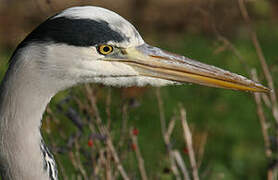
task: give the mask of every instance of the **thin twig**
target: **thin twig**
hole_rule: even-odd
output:
[[[176,164],[175,158],[175,154],[171,144],[171,136],[175,126],[176,119],[175,115],[171,120],[168,126],[166,133],[164,135],[164,141],[166,145],[168,152],[171,165],[171,169],[176,178],[176,180],[180,180],[181,178],[178,168]],[[186,180],[191,180],[187,178],[188,177],[186,176],[183,178]],[[163,112],[162,112],[163,114],[165,113]]]
[[[124,180],[129,180],[129,176],[128,178],[127,174],[124,169],[121,163],[117,153],[110,138],[108,138],[107,141],[107,145],[109,148],[111,152],[117,167],[117,168],[119,171],[121,175]]]
[[[120,148],[123,146],[126,139],[126,135],[128,132],[127,126],[128,118],[128,104],[124,102],[122,106],[122,124],[121,128],[120,137],[118,145],[119,149]]]
[[[68,154],[72,164],[74,168],[74,169],[78,169],[78,166],[74,155],[73,151],[69,151],[68,153],[70,154]]]
[[[240,11],[248,27],[250,36],[253,44],[256,50],[257,55],[261,64],[262,70],[263,68],[264,75],[267,81],[268,85],[268,87],[272,90],[270,93],[270,97],[272,104],[272,112],[276,122],[276,126],[278,127],[278,106],[273,79],[272,77],[263,52],[257,37],[256,31],[253,29],[250,17],[249,16],[244,0],[238,0]],[[275,130],[278,131],[278,128]]]
[[[244,20],[247,25],[249,32],[250,37],[254,46],[258,57],[262,67],[264,75],[267,81],[268,86],[271,90],[271,92],[269,93],[272,106],[271,105],[272,113],[272,114],[275,120],[276,144],[278,144],[278,106],[275,88],[274,85],[273,79],[270,72],[269,68],[266,62],[266,59],[263,52],[258,39],[257,36],[256,31],[253,29],[251,19],[249,16],[244,0],[238,0],[240,11]],[[274,179],[276,178],[278,171],[277,166],[273,166],[272,164],[271,170],[269,167],[268,172],[268,178],[269,180]],[[264,138],[265,140],[266,155],[268,156],[272,155],[271,154],[268,146],[271,146],[268,143],[267,137],[265,137]],[[256,95],[255,94],[256,103],[260,103],[260,96]],[[258,113],[262,114],[263,110],[259,110],[258,108]],[[262,127],[262,129],[263,129],[267,128],[266,127]],[[264,131],[262,132],[265,133],[266,130],[262,130]],[[259,117],[261,121],[261,119],[263,117]],[[267,134],[263,134],[263,137],[264,136]],[[264,96],[264,100],[266,99]]]
[[[102,148],[98,150],[99,155],[99,159],[98,157],[96,165],[94,168],[94,173],[95,175],[99,175],[101,170],[102,170],[102,165],[105,164],[105,154],[104,156],[105,152],[105,150],[106,149]]]
[[[102,124],[102,120],[99,114],[99,112],[98,108],[96,104],[96,100],[95,96],[92,92],[92,90],[90,86],[89,85],[85,85],[86,93],[87,91],[90,100],[90,104],[94,112],[96,119],[98,128],[101,133],[106,135],[107,136],[106,140],[107,146],[109,149],[115,162],[117,168],[121,175],[124,180],[129,180],[129,178],[123,167],[118,155],[113,144],[110,134],[106,127]]]
[[[172,150],[170,151],[169,152],[169,157],[171,165],[171,169],[174,175],[175,175],[175,179],[177,180],[181,180],[181,178],[178,168],[176,164],[174,151]],[[190,178],[185,177],[184,179],[186,180],[190,180]]]
[[[111,128],[111,88],[109,88],[108,91],[108,93],[106,101],[106,107],[107,121],[107,129],[110,130]]]
[[[137,136],[133,134],[133,129],[135,128],[130,128],[130,134],[132,142],[135,146],[134,150],[136,155],[136,157],[138,161],[139,170],[141,175],[142,180],[147,180],[148,178],[147,179],[147,174],[145,169],[144,160],[140,151],[138,144]]]
[[[111,160],[111,152],[108,146],[107,145],[106,150],[107,154],[105,166],[106,168],[106,180],[110,180],[114,179],[112,177],[113,171],[112,173]],[[111,88],[109,88],[109,90],[106,101],[106,106],[107,122],[107,130],[108,132],[111,127]]]
[[[78,141],[76,138],[75,142],[75,146],[76,150],[75,154],[76,158],[76,164],[82,175],[84,180],[87,180],[88,178],[87,174],[82,164],[80,154],[80,146]]]
[[[272,155],[271,145],[269,136],[268,131],[268,127],[266,119],[264,113],[261,100],[261,97],[260,93],[254,93],[254,97],[256,104],[257,108],[257,112],[260,122],[261,125],[264,142],[265,149],[265,153],[267,158],[270,159]],[[272,180],[273,178],[273,168],[271,167],[269,167],[267,171],[267,178],[268,180]],[[252,78],[254,81],[258,81],[257,75],[255,69],[252,69],[251,74],[252,74]]]
[[[180,151],[174,150],[173,151],[173,155],[182,172],[183,174],[184,180],[190,180],[189,174],[185,164],[180,153],[178,152]]]
[[[169,157],[171,165],[171,167],[172,171],[176,178],[176,180],[182,179],[181,178],[176,162],[179,164],[181,163],[182,159],[177,159],[175,151],[172,146],[171,141],[171,136],[175,126],[176,119],[175,115],[171,120],[168,126],[168,128],[164,136],[164,141],[167,147],[167,149],[169,153]],[[189,171],[184,171],[184,169],[180,166],[183,173],[184,177],[183,179],[188,180],[190,180],[188,173],[187,172]],[[182,164],[184,164],[183,161]],[[186,167],[185,169],[186,170]]]
[[[186,119],[186,113],[184,108],[182,107],[181,106],[180,111],[182,124],[184,132],[184,137],[187,145],[189,156],[190,162],[192,169],[193,179],[195,180],[199,180],[198,169],[195,157],[195,155],[193,147],[192,138],[190,130]]]
[[[100,125],[102,124],[102,120],[99,113],[98,109],[96,105],[96,98],[91,87],[89,87],[91,86],[87,84],[86,83],[85,88],[87,95],[88,99],[89,97],[90,104],[94,113],[95,113],[94,116],[95,114],[97,124]]]
[[[246,62],[244,59],[244,58],[237,48],[235,48],[235,46],[225,37],[219,33],[214,24],[214,30],[218,40],[224,43],[225,49],[227,48],[233,52],[233,53],[237,58],[243,66],[246,72],[250,73],[251,72],[251,68],[250,67]],[[261,95],[264,102],[267,106],[268,108],[272,108],[272,105],[268,96],[266,95],[268,94],[263,94]]]
[[[172,173],[175,175],[176,180],[181,180],[181,177],[175,159],[175,154],[171,144],[171,137],[173,130],[175,126],[175,122],[176,120],[175,116],[172,118],[168,126],[168,127],[166,131],[166,125],[163,104],[163,100],[161,97],[160,93],[160,89],[157,88],[156,91],[156,95],[158,103],[158,107],[160,116],[161,132],[163,137],[164,142],[167,148],[167,151],[168,153],[171,166]],[[190,180],[185,177],[184,179],[186,180]]]
[[[106,160],[105,164],[106,172],[106,180],[112,180],[112,176],[113,172],[112,174],[111,161],[111,153],[109,148],[107,145],[106,151],[107,155],[106,153]]]
[[[163,137],[166,131],[166,122],[164,113],[163,102],[161,97],[160,90],[159,88],[156,88],[156,95],[157,97],[159,110],[160,116],[161,132],[162,136],[163,134]]]
[[[254,93],[254,96],[257,107],[257,112],[261,125],[263,137],[265,145],[265,152],[267,157],[270,158],[272,154],[270,139],[268,133],[268,124],[265,116],[264,113],[261,100],[261,97],[260,93]],[[258,81],[257,74],[255,69],[252,69],[251,74],[252,74],[252,78],[254,81]]]
[[[201,140],[199,142],[198,154],[197,159],[197,166],[199,169],[202,163],[205,150],[205,146],[207,142],[207,139],[208,135],[207,131],[204,131],[201,135]]]

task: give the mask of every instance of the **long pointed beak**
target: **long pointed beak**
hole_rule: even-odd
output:
[[[237,90],[268,93],[270,90],[262,85],[244,77],[219,68],[192,60],[183,56],[178,55],[161,50],[161,49],[145,44],[135,48],[128,48],[122,51],[127,58],[120,59],[119,61],[127,64],[133,67],[140,75],[145,76],[175,81],[182,83],[186,82],[195,83],[207,86]]]

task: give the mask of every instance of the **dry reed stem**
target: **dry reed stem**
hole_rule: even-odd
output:
[[[172,149],[170,152],[169,150],[169,157],[171,165],[171,169],[174,175],[175,175],[175,179],[177,180],[181,180],[181,178],[178,167],[177,168],[176,162],[174,157],[174,153]],[[185,177],[185,180],[189,180],[191,179],[186,179]]]
[[[193,147],[192,138],[190,130],[186,119],[186,113],[184,108],[182,107],[181,106],[180,110],[182,125],[184,133],[184,137],[187,145],[189,156],[190,163],[192,168],[192,172],[193,178],[195,180],[199,180],[198,169],[195,157],[195,155]]]
[[[124,180],[129,180],[129,176],[128,178],[127,174],[124,169],[118,156],[116,151],[110,138],[108,138],[107,141],[107,145],[111,152],[115,162],[117,168],[121,175]]]
[[[230,49],[239,60],[244,67],[246,72],[251,72],[251,68],[246,64],[242,55],[241,54],[227,38],[221,35],[216,31],[216,35],[219,41],[222,41],[226,47],[227,46]],[[272,107],[272,105],[269,98],[266,94],[260,94],[260,95],[262,98],[266,106],[271,109]],[[251,75],[252,77],[252,74]]]
[[[267,157],[270,157],[272,153],[270,146],[270,142],[268,133],[267,128],[268,128],[264,114],[262,106],[261,99],[262,98],[265,104],[268,108],[272,108],[272,105],[267,95],[266,94],[254,93],[254,97],[257,107],[257,113],[260,120],[262,131],[263,136],[265,144],[265,152]],[[216,33],[217,36],[220,41],[222,41],[225,45],[229,47],[229,48],[240,61],[241,63],[245,65],[245,68],[247,72],[251,72],[251,76],[254,81],[258,82],[258,79],[256,74],[256,70],[254,69],[251,70],[249,66],[248,65],[244,63],[244,59],[242,55],[240,53],[226,37],[222,36],[218,33]],[[249,17],[243,1],[240,1],[240,5],[242,13],[246,20],[247,18],[248,24],[250,26],[251,26],[250,18]],[[255,44],[259,43],[257,40],[253,40],[253,45],[255,41]],[[248,27],[251,28],[253,28],[252,27]],[[256,46],[259,47],[261,46]]]
[[[175,154],[171,144],[171,139],[170,141],[172,133],[175,126],[176,119],[177,118],[173,117],[170,122],[167,129],[166,133],[164,135],[164,141],[166,145],[169,155],[169,157],[171,165],[171,169],[176,178],[176,180],[180,180],[181,178],[178,167],[177,167],[175,159]],[[191,179],[184,178],[184,179],[189,180]],[[163,113],[164,115],[164,112]]]
[[[160,116],[161,132],[161,133],[164,137],[166,130],[166,122],[164,113],[163,102],[161,97],[160,90],[159,88],[156,88],[156,95],[157,97],[159,110]]]
[[[251,19],[249,16],[244,0],[238,0],[240,11],[244,20],[248,27],[250,37],[254,46],[258,57],[262,67],[264,75],[267,81],[268,86],[272,91],[268,94],[270,95],[272,114],[275,120],[276,126],[275,125],[276,139],[276,144],[278,144],[278,106],[275,88],[274,85],[273,79],[268,66],[266,62],[266,59],[263,52],[258,39],[257,36],[256,31],[253,29]],[[269,157],[272,153],[271,154],[270,144],[267,131],[266,132],[267,126],[265,125],[262,126],[263,133],[265,144],[265,149],[267,157]],[[265,119],[263,115],[263,110],[261,106],[261,100],[260,95],[255,95],[255,99],[258,106],[257,107],[258,115],[260,119],[260,121],[265,121]],[[273,167],[268,168],[268,180],[276,179],[277,178],[278,168],[277,170],[277,165],[271,166]],[[264,96],[263,100],[267,99]],[[267,101],[265,101],[267,106]],[[262,122],[260,122],[264,124],[266,123]]]
[[[77,180],[83,180],[81,175],[79,173],[77,176]]]
[[[272,153],[270,139],[268,133],[268,127],[266,119],[264,113],[261,100],[261,96],[260,93],[254,93],[254,97],[256,104],[257,108],[257,112],[260,122],[261,125],[264,142],[265,150],[266,157],[269,159],[271,158]],[[268,180],[272,180],[273,178],[273,170],[270,166],[267,171],[267,178]],[[251,73],[253,81],[258,81],[257,75],[255,69],[252,69]]]
[[[168,150],[169,154],[169,158],[171,163],[171,167],[172,171],[175,176],[177,180],[181,179],[180,173],[176,163],[178,161],[176,160],[175,162],[176,157],[175,156],[175,150],[173,150],[171,143],[171,137],[173,130],[175,126],[176,119],[177,118],[173,117],[170,122],[168,126],[168,128],[164,136],[164,141]],[[183,177],[186,180],[190,180],[190,179],[186,177],[188,176],[189,178],[188,173],[184,173],[184,171],[182,171],[183,173],[183,175],[188,175]],[[164,112],[163,113],[164,115]]]
[[[120,138],[119,140],[118,147],[122,148],[122,146],[123,146],[126,139],[126,136],[125,136],[128,132],[127,128],[128,116],[128,107],[127,103],[124,103],[122,107],[122,122]]]
[[[73,151],[69,151],[69,153],[68,151],[69,157],[74,168],[74,169],[78,169],[77,163],[74,155]]]
[[[80,152],[80,146],[77,139],[75,139],[75,147],[76,151],[75,153],[76,159],[75,157],[76,161],[76,164],[78,168],[81,173],[81,176],[82,174],[84,180],[88,180],[88,177],[86,172],[81,161]]]
[[[166,132],[165,135],[166,136],[168,137],[170,143],[170,138],[175,126],[176,121],[176,117],[175,116],[173,117],[172,118],[170,121]]]
[[[107,155],[105,167],[106,167],[106,179],[108,180],[112,180],[113,178],[112,174],[113,174],[112,164],[111,159],[112,159],[111,156],[111,152],[107,145],[106,148]],[[106,106],[107,122],[107,131],[109,131],[111,127],[111,88],[109,88],[109,89],[106,101]]]
[[[109,148],[108,147],[107,145],[106,150],[106,159],[105,163],[106,173],[105,171],[106,175],[106,180],[112,180],[112,175],[111,160],[111,153]]]
[[[272,154],[270,139],[268,133],[268,124],[265,116],[264,113],[261,100],[261,94],[259,93],[254,93],[254,97],[257,107],[257,112],[260,122],[262,130],[263,137],[265,145],[265,152],[267,157],[270,158]],[[258,81],[257,74],[255,69],[252,69],[251,73],[253,81]]]
[[[79,110],[80,108],[83,112],[85,110],[91,114],[91,116],[94,116],[95,113],[94,112],[89,104],[85,104],[81,101],[78,98],[74,97],[75,102],[78,104]],[[87,124],[91,132],[97,132],[95,125],[91,122],[93,121],[86,121]],[[102,144],[98,141],[95,141],[94,144],[95,149],[100,149],[101,145]],[[103,135],[105,135],[104,133]]]
[[[199,168],[201,166],[205,150],[205,146],[207,142],[207,139],[208,135],[207,131],[204,131],[201,136],[201,141],[200,139],[199,144],[200,144],[198,150],[197,166]]]
[[[172,171],[175,176],[176,180],[181,180],[181,177],[175,159],[175,154],[172,148],[171,141],[170,142],[171,136],[171,135],[175,126],[175,123],[176,119],[174,116],[171,120],[166,131],[166,125],[163,104],[163,100],[161,97],[160,90],[158,87],[156,90],[156,95],[158,103],[159,112],[160,116],[161,131],[163,138],[164,142],[167,148],[168,153]],[[186,178],[184,179],[189,180],[191,179],[186,179]]]
[[[73,95],[73,100],[77,103],[79,110],[83,111],[86,110],[87,110],[86,106],[78,97],[74,96]]]
[[[269,68],[266,62],[266,60],[259,42],[257,36],[256,31],[253,29],[251,20],[248,13],[244,0],[238,0],[240,11],[248,27],[250,36],[253,44],[256,50],[256,53],[258,57],[266,79],[268,84],[268,87],[272,90],[270,93],[270,97],[272,104],[272,113],[274,118],[276,122],[276,126],[278,127],[278,106],[273,79],[270,72]],[[275,130],[278,131],[278,129]],[[277,133],[278,135],[278,132],[276,132]]]
[[[137,136],[133,134],[133,129],[135,128],[130,128],[130,135],[132,142],[135,146],[134,150],[135,152],[138,163],[139,170],[142,180],[146,180],[148,179],[147,174],[145,169],[144,160],[140,151],[140,149],[138,145],[138,143]]]
[[[272,105],[268,96],[266,95],[268,94],[261,94],[261,96],[265,105],[270,109],[272,108]]]
[[[98,150],[99,156],[97,163],[94,169],[94,174],[96,175],[100,174],[101,170],[103,170],[103,166],[105,163],[105,151],[107,151],[103,148],[102,148]]]
[[[113,145],[109,132],[106,127],[102,124],[102,120],[99,114],[99,111],[96,104],[96,100],[91,87],[87,86],[85,90],[90,103],[89,104],[85,104],[76,98],[75,99],[78,105],[82,110],[86,109],[91,115],[92,116],[96,118],[96,124],[101,134],[106,135],[106,148],[109,149],[105,151],[108,153],[111,152],[111,156],[112,156],[117,168],[120,173],[120,174],[124,180],[129,180],[129,179],[121,163],[114,146]],[[71,151],[69,151],[69,156],[72,163],[75,169],[78,169],[80,173],[81,171],[81,175],[82,176],[78,175],[78,178],[87,180],[89,178],[88,177],[84,168],[80,160],[79,148],[79,144],[75,140],[76,152],[74,153]],[[99,173],[102,165],[106,166],[106,172],[105,170],[106,179],[112,179],[111,158],[108,160],[109,157],[105,158],[104,154],[103,154],[96,165],[94,172],[95,175]],[[56,119],[51,109],[48,109],[48,111],[49,115],[53,117],[55,123],[57,124],[61,123]],[[89,129],[93,132],[96,132],[96,128],[92,122],[88,122]],[[97,140],[94,143],[95,150],[96,150],[101,153],[100,144]],[[109,111],[111,110],[107,109],[107,113],[111,113]],[[110,161],[108,166],[108,161]],[[62,132],[61,130],[60,133]]]
[[[107,97],[106,102],[106,107],[107,121],[107,129],[110,130],[111,128],[111,88],[109,88]]]
[[[276,125],[276,141],[278,141],[278,131],[277,127],[278,123],[278,115],[277,100],[276,96],[272,77],[266,62],[265,56],[264,55],[257,37],[256,31],[252,28],[252,23],[247,11],[244,0],[238,0],[239,8],[244,20],[248,27],[250,37],[254,46],[259,60],[264,73],[264,75],[268,83],[269,88],[273,90],[270,93],[270,98],[265,94],[254,93],[254,97],[256,104],[257,108],[257,112],[260,122],[264,141],[265,151],[266,157],[270,160],[273,153],[271,149],[271,144],[268,131],[268,124],[265,117],[262,105],[261,98],[265,104],[268,108],[272,109],[272,113],[274,117]],[[223,39],[217,32],[218,39],[223,40],[224,44],[228,44],[233,53],[237,56],[240,61],[243,59],[241,55],[225,37]],[[273,170],[276,166],[268,168],[267,176],[269,180],[275,179]],[[252,79],[258,82],[258,80],[255,69],[251,71],[249,71],[250,67],[246,66],[247,72],[250,72]]]
[[[126,151],[123,147],[125,143],[124,143],[127,139],[129,137],[125,135],[128,134],[127,126],[128,118],[128,105],[127,103],[123,103],[122,108],[121,106],[122,112],[122,123],[120,135],[120,138],[117,145],[118,151],[119,149],[122,153],[121,153],[119,158],[122,160],[124,160],[126,157],[126,153],[123,153],[124,151],[127,152]],[[114,176],[115,179],[119,179],[117,178],[119,174],[118,171],[115,171]]]
[[[122,165],[118,155],[113,144],[110,134],[106,127],[102,124],[102,120],[99,114],[99,112],[98,108],[96,104],[96,99],[93,93],[92,89],[89,85],[85,85],[86,92],[90,101],[91,108],[93,109],[94,115],[95,115],[98,128],[101,133],[102,134],[107,136],[106,142],[109,149],[115,162],[117,168],[121,175],[124,180],[129,180],[129,178]]]
[[[99,113],[96,103],[96,99],[92,89],[90,86],[91,85],[86,84],[85,87],[85,91],[86,89],[87,96],[89,99],[91,107],[94,113],[94,117],[95,115],[97,125],[102,126],[102,120]]]
[[[242,55],[241,54],[228,39],[220,34],[217,29],[214,22],[212,22],[212,25],[214,29],[214,31],[216,35],[218,40],[224,43],[224,47],[221,47],[221,50],[223,50],[227,48],[231,50],[238,59],[243,66],[246,72],[250,73],[251,72],[251,68],[249,66],[245,61]],[[272,108],[272,106],[268,96],[266,94],[262,94],[262,96],[264,103],[268,106],[266,107]],[[219,50],[220,49],[216,50],[219,51]],[[277,98],[272,98],[275,99]],[[277,111],[276,109],[275,112]],[[206,14],[208,14],[207,12]]]
[[[173,151],[173,155],[182,172],[183,174],[183,179],[186,180],[190,180],[190,177],[188,171],[181,155],[179,152],[180,151],[174,150]]]
[[[165,133],[163,137],[164,139],[164,141],[166,145],[168,151],[171,151],[172,149],[171,140],[171,136],[175,126],[176,119],[175,115],[170,121],[166,132]]]

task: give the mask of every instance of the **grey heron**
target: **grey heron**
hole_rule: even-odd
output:
[[[175,84],[182,84],[186,82],[221,88],[268,93],[269,89],[244,77],[213,66],[201,63],[183,56],[177,55],[146,44],[133,25],[119,15],[109,10],[99,7],[87,6],[69,8],[54,16],[49,18],[28,35],[19,45],[12,56],[8,69],[0,87],[0,174],[6,180],[58,180],[56,165],[53,157],[44,143],[40,131],[42,116],[46,107],[50,100],[57,92],[81,83],[100,83],[111,86],[143,86],[147,85],[160,86]]]

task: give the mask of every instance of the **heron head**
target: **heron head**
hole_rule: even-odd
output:
[[[146,85],[161,86],[170,84],[195,83],[208,86],[247,91],[268,92],[269,89],[244,77],[213,66],[196,61],[183,56],[177,55],[146,44],[133,25],[117,14],[109,10],[98,7],[88,6],[70,8],[50,18],[43,23],[26,38],[20,46],[24,47],[27,44],[34,47],[41,47],[39,51],[40,56],[37,60],[37,65],[40,72],[45,73],[62,81],[66,80],[72,85],[78,83],[91,82],[102,83],[106,85],[121,86],[141,86]]]

